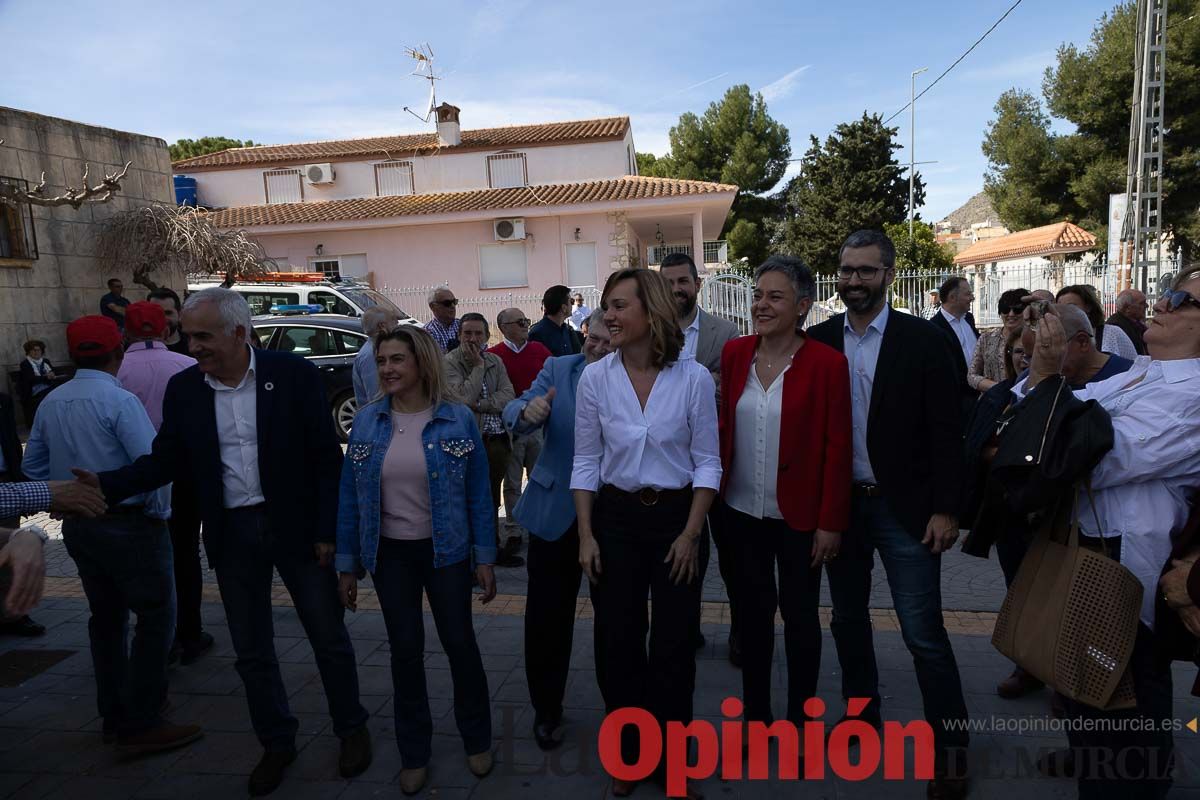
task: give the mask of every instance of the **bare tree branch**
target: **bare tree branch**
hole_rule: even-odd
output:
[[[125,177],[132,162],[127,162],[117,173],[107,174],[102,182],[95,186],[88,186],[90,165],[85,163],[81,182],[82,188],[77,189],[69,186],[64,193],[50,197],[45,196],[46,179],[44,171],[37,186],[30,190],[22,190],[11,184],[0,183],[0,201],[15,205],[27,203],[40,206],[58,206],[69,205],[78,210],[83,204],[94,204],[108,202],[120,188],[120,182]],[[5,141],[0,138],[0,146]]]
[[[205,212],[191,207],[156,204],[117,213],[103,223],[98,239],[98,253],[102,268],[106,273],[117,267],[132,270],[134,281],[149,288],[154,286],[153,273],[180,271],[188,275],[223,275],[230,286],[241,275],[252,275],[276,270],[277,266],[260,245],[243,231],[223,231],[213,226]]]

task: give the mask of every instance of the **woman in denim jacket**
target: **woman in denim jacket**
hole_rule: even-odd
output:
[[[432,726],[423,662],[424,650],[423,591],[428,597],[433,617],[453,675],[455,716],[473,774],[483,778],[492,768],[489,692],[472,622],[471,591],[476,580],[483,590],[481,600],[487,604],[495,595],[495,537],[487,458],[473,412],[450,397],[439,347],[422,328],[403,326],[374,340],[382,397],[361,409],[355,419],[341,478],[336,561],[343,605],[356,611],[357,580],[370,571],[388,632],[395,697],[396,738],[402,761],[401,788],[407,794],[417,793],[426,781],[431,753]]]

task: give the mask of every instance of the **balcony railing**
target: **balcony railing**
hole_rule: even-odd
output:
[[[647,248],[647,263],[652,266],[659,265],[668,254],[681,253],[692,256],[694,251],[690,244],[664,244]],[[728,260],[728,249],[727,242],[723,240],[707,241],[703,243],[704,264],[725,264]]]

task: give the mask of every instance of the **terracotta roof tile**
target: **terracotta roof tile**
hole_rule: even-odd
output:
[[[219,228],[228,229],[268,225],[298,224],[482,211],[499,211],[520,208],[691,196],[737,191],[737,186],[675,179],[626,176],[620,178],[574,183],[499,189],[483,189],[444,193],[362,198],[330,201],[233,207],[210,212],[211,221]]]
[[[174,170],[240,167],[261,164],[331,161],[358,158],[398,158],[431,153],[480,148],[505,148],[545,144],[557,144],[623,138],[629,126],[628,116],[596,119],[469,130],[462,130],[460,145],[442,146],[435,133],[291,144],[235,148],[174,162]]]
[[[1020,258],[1028,258],[1085,251],[1095,247],[1097,237],[1082,228],[1068,221],[1017,232],[1003,236],[977,241],[954,258],[956,264],[967,265]]]

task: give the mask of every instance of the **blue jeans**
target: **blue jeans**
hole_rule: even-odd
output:
[[[66,519],[63,524],[63,537],[69,555],[75,561],[91,613],[88,628],[97,689],[97,704],[105,729],[127,736],[150,729],[161,721],[159,710],[167,690],[167,657],[174,635],[176,613],[172,545],[165,522],[130,512],[89,519]],[[129,611],[138,616],[131,647],[127,644]]]
[[[424,619],[421,599],[423,590],[428,598],[438,635],[449,662],[453,684],[455,719],[468,756],[491,750],[490,694],[472,622],[472,572],[468,560],[438,568],[434,568],[432,539],[409,541],[380,538],[373,579],[388,634],[394,690],[394,713],[396,740],[404,769],[424,768],[431,758],[432,728],[424,665]]]
[[[883,497],[854,497],[851,524],[838,557],[826,565],[833,608],[831,627],[842,671],[842,697],[870,698],[873,707],[866,713],[879,713],[878,671],[874,651],[869,609],[873,555],[877,550],[886,572],[902,636],[913,658],[916,675],[922,695],[925,718],[933,728],[940,765],[949,748],[965,748],[969,737],[965,730],[948,730],[947,720],[966,720],[968,716],[956,661],[943,621],[940,591],[940,558],[911,534],[894,518]]]
[[[312,648],[326,695],[335,733],[342,738],[364,726],[369,716],[360,703],[356,660],[337,590],[337,578],[332,566],[321,568],[314,554],[298,554],[293,545],[279,541],[281,532],[271,530],[266,512],[260,507],[226,510],[224,528],[227,539],[222,548],[222,559],[215,569],[236,656],[236,668],[244,683],[253,728],[267,751],[285,751],[293,748],[299,721],[291,714],[274,646],[272,591],[273,570],[277,569],[289,593]]]

